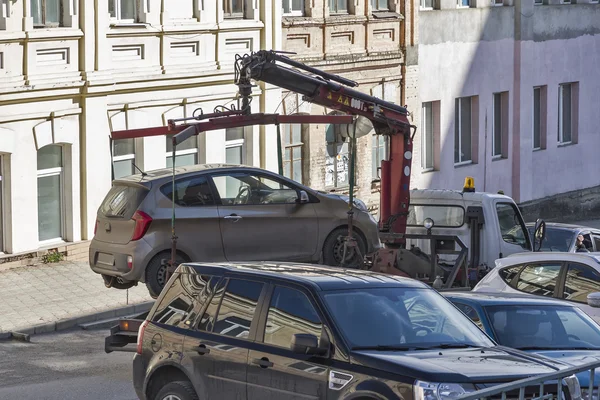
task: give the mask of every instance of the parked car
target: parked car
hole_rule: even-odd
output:
[[[559,223],[546,222],[546,230],[545,237],[541,245],[541,251],[570,252],[575,252],[576,238],[578,235],[582,235],[584,239],[583,243],[589,252],[600,252],[600,230],[584,226]],[[531,238],[534,235],[535,223],[527,223],[526,226]]]
[[[462,292],[451,291],[441,293],[499,344],[559,360],[572,366],[580,365],[600,360],[600,326],[579,308],[568,302],[554,299],[504,293]],[[585,398],[590,398],[588,391],[590,380],[589,370],[577,374]],[[595,370],[594,387],[600,383],[600,371]],[[598,400],[598,393],[596,389],[591,397]]]
[[[166,281],[166,267],[160,260],[170,258],[171,236],[172,198],[175,203],[178,262],[191,261],[221,262],[228,261],[268,260],[323,263],[329,265],[339,265],[343,255],[343,244],[339,239],[347,235],[348,197],[316,191],[277,174],[254,167],[228,165],[195,165],[175,169],[176,183],[173,191],[171,169],[163,169],[125,177],[115,181],[98,210],[94,237],[90,245],[89,258],[91,269],[104,277],[105,284],[119,289],[129,288],[139,281],[146,283],[152,297],[158,296]],[[377,222],[362,201],[354,200],[354,226],[358,246],[362,255],[371,254],[380,247]]]
[[[383,399],[448,400],[476,390],[544,373],[553,373],[565,367],[563,363],[533,354],[499,347],[467,317],[431,287],[416,280],[366,271],[289,263],[186,263],[180,265],[140,326],[137,336],[130,329],[135,320],[122,320],[129,342],[138,341],[133,361],[133,377],[136,393],[142,400],[193,399],[361,399],[368,400]],[[574,375],[565,375],[565,398],[580,398],[579,383]],[[107,352],[113,351],[124,345],[118,328],[106,340]],[[546,391],[556,396],[558,388],[555,380],[544,385]],[[537,385],[525,387],[527,396],[540,389]],[[508,399],[519,394],[517,389],[508,392]]]
[[[596,321],[600,323],[600,309],[588,304],[588,294],[600,292],[600,253],[535,252],[537,253],[526,253],[514,254],[496,261],[496,266],[473,288],[473,292],[488,292],[495,293],[499,292],[516,294],[521,293],[539,296],[551,297],[568,301],[582,309]]]

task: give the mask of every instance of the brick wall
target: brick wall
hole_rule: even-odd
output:
[[[62,262],[66,261],[71,262],[88,262],[89,241],[81,241],[83,242],[71,243],[60,246],[40,249],[36,251],[17,254],[0,255],[0,270],[4,270],[18,267],[39,265],[44,263],[49,254],[59,252],[62,256]]]

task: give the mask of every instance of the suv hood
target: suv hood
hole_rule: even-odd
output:
[[[393,351],[355,351],[351,352],[352,362],[382,371],[407,376],[416,379],[433,382],[460,383],[472,383],[516,380],[538,374],[551,373],[567,366],[563,363],[543,357],[497,346],[492,348],[444,349],[405,352]]]

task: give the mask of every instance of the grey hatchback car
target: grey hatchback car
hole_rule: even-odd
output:
[[[146,284],[151,295],[156,298],[166,283],[166,269],[161,260],[171,257],[171,223],[173,200],[175,205],[178,262],[271,261],[288,261],[339,265],[343,254],[343,245],[339,239],[347,234],[348,197],[316,191],[270,171],[248,166],[216,164],[179,167],[175,169],[175,191],[171,169],[162,169],[129,176],[115,180],[98,210],[94,237],[90,245],[89,258],[91,269],[102,276],[107,287],[126,289],[141,282]],[[355,237],[362,254],[370,255],[380,247],[377,222],[362,201],[354,200],[354,223],[356,230]]]

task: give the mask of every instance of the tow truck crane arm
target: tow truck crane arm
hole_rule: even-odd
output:
[[[408,120],[408,112],[406,108],[349,88],[359,86],[356,82],[305,65],[277,52],[265,50],[236,58],[236,80],[242,100],[242,110],[250,110],[249,104],[252,87],[252,80],[265,82],[304,95],[302,100],[345,113],[365,118],[371,122],[376,134],[389,136],[389,160],[382,161],[381,170],[380,213],[380,231],[394,233],[396,238],[387,245],[405,243],[401,236],[405,233],[409,202],[409,193],[412,153],[412,143],[411,128],[415,128]],[[277,62],[295,67],[314,75],[306,74],[278,64]]]

